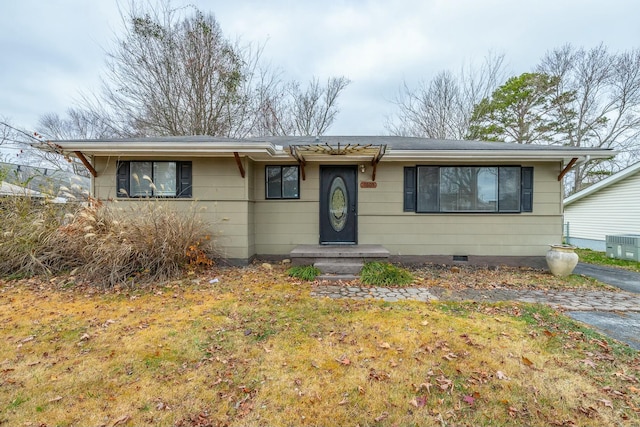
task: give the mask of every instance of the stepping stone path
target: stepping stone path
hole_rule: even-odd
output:
[[[556,308],[578,311],[603,311],[640,312],[640,294],[625,292],[587,291],[532,290],[492,289],[485,290],[471,289],[456,290],[436,287],[430,288],[420,288],[416,287],[396,288],[353,286],[343,286],[332,284],[319,284],[312,290],[312,296],[334,298],[350,298],[358,300],[371,299],[378,299],[390,302],[405,300],[428,301],[440,300],[459,301],[484,301],[488,302],[509,301],[515,301],[546,304]]]

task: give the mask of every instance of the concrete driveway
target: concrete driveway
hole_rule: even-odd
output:
[[[566,314],[574,319],[590,325],[604,334],[626,343],[635,350],[640,350],[640,313],[636,312],[596,311],[567,311]],[[583,263],[579,263],[573,273],[593,278],[631,293],[640,293],[640,274],[620,269]]]

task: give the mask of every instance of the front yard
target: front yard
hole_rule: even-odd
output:
[[[130,426],[373,425],[388,426],[399,425],[544,425],[567,426],[640,425],[640,360],[638,353],[579,325],[547,307],[518,303],[497,304],[436,302],[432,303],[334,300],[309,297],[314,284],[287,277],[280,265],[271,269],[255,266],[243,269],[219,269],[151,288],[102,290],[88,285],[75,285],[70,277],[0,281],[0,426]],[[596,282],[575,276],[565,280],[532,270],[454,270],[442,268],[417,269],[416,285],[450,287],[600,287]]]

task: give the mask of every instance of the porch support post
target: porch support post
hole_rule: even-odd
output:
[[[94,178],[97,177],[97,173],[95,169],[82,153],[83,152],[77,151],[73,151],[76,156],[83,164],[88,170]]]
[[[567,165],[561,172],[558,177],[558,181],[561,181],[564,176],[565,176],[578,160],[577,158],[572,158],[570,162]]]
[[[242,162],[238,153],[239,152],[235,152],[233,153],[238,167],[242,178],[245,178],[245,172]]]

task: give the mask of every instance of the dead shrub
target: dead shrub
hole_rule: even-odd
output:
[[[52,265],[49,258],[43,255],[46,251],[46,243],[57,231],[63,220],[65,214],[73,209],[77,209],[77,205],[70,204],[66,205],[50,203],[43,199],[17,196],[0,198],[0,258],[0,276],[26,277],[43,274],[48,274],[59,271],[56,265]]]
[[[57,243],[64,241],[67,248],[74,248],[71,252],[82,259],[82,265],[78,266],[78,272],[92,282],[106,287],[125,283],[131,286],[135,284],[167,280],[181,275],[187,267],[192,266],[190,252],[195,247],[199,249],[201,258],[210,260],[213,256],[214,250],[207,226],[198,214],[194,206],[184,212],[176,211],[165,201],[145,200],[122,207],[115,203],[106,204],[96,203],[75,214],[73,219],[68,225],[61,227],[56,235]],[[60,258],[66,260],[68,254],[62,253]]]
[[[69,205],[58,206],[25,200],[18,200],[2,203],[3,219],[0,231],[0,276],[23,276],[56,274],[71,271],[97,285],[108,287],[118,284],[134,285],[156,281],[162,281],[177,277],[187,268],[207,267],[211,265],[215,250],[208,227],[198,214],[195,205],[184,211],[173,210],[168,201],[148,200],[125,204],[116,202],[106,204],[93,200],[83,206]]]

